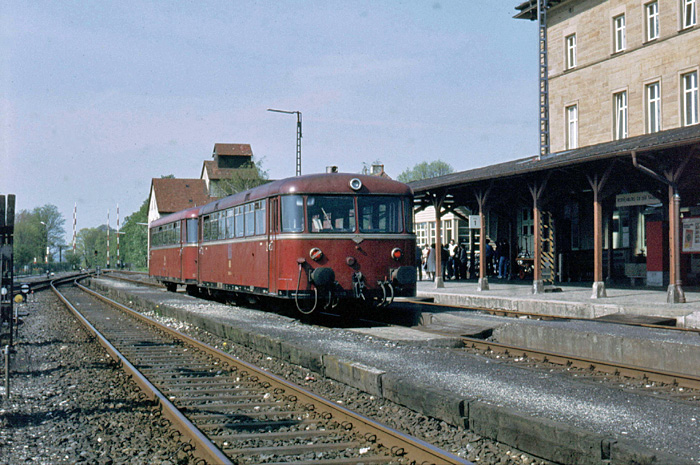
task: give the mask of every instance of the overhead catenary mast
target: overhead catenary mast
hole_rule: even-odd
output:
[[[550,151],[549,116],[548,68],[547,29],[547,16],[548,0],[537,0],[537,11],[539,27],[539,76],[540,112],[539,116],[540,128],[540,157],[548,155]]]
[[[273,109],[268,109],[268,111],[281,113],[292,114],[297,114],[297,127],[296,150],[296,176],[301,176],[301,150],[302,128],[302,113],[299,111],[292,111]]]

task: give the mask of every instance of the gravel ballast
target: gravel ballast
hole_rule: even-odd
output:
[[[28,313],[20,327],[13,363],[9,401],[4,399],[4,389],[0,387],[0,464],[26,463],[49,464],[72,463],[119,464],[193,464],[192,457],[183,451],[183,445],[172,430],[165,426],[157,408],[139,396],[138,388],[116,365],[104,350],[76,322],[51,293],[43,292],[34,297],[36,301],[21,305],[20,310]],[[546,465],[550,463],[443,422],[423,415],[332,380],[326,379],[300,366],[287,363],[259,352],[235,344],[173,319],[157,318],[176,328],[294,382],[364,415],[373,417],[393,428],[404,431],[478,464],[495,465]]]
[[[20,326],[11,368],[10,398],[6,400],[3,382],[0,391],[0,464],[59,464],[63,463],[118,464],[156,464],[167,465],[191,462],[190,458],[182,449],[183,445],[161,416],[155,406],[143,397],[134,383],[117,366],[101,346],[90,337],[50,292],[37,293],[33,301],[19,306],[19,311],[28,313]]]
[[[304,325],[284,317],[200,300],[161,291],[110,282],[106,288],[129,304],[133,303],[194,324],[226,338],[265,352],[275,358],[284,358],[327,374],[336,359],[350,360],[367,368],[358,370],[360,374],[380,373],[381,380],[392,382],[389,390],[381,388],[386,397],[456,425],[454,401],[463,399],[465,408],[456,415],[467,417],[470,430],[561,463],[602,463],[625,464],[650,463],[697,463],[697,406],[650,397],[641,393],[625,392],[615,386],[581,382],[558,370],[539,372],[449,350],[418,347],[336,329]],[[411,384],[418,390],[428,386],[437,394],[444,394],[442,406],[435,403],[432,396],[407,398]],[[348,376],[338,377],[335,371],[329,376],[347,381]],[[107,282],[93,281],[97,287]],[[423,398],[433,403],[422,404]],[[401,397],[391,394],[402,391]]]

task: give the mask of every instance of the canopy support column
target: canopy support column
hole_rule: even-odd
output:
[[[442,234],[441,225],[442,209],[446,194],[444,193],[433,195],[433,205],[435,210],[436,224],[435,260],[436,261],[435,268],[435,288],[437,289],[445,287],[444,282],[442,266],[442,241],[441,232]]]
[[[490,187],[484,191],[480,190],[475,192],[475,195],[479,209],[480,227],[480,236],[479,251],[480,255],[479,268],[479,278],[477,287],[477,291],[484,291],[489,290],[489,285],[487,273],[486,250],[486,238],[485,215],[485,205],[490,191]]]
[[[665,171],[663,176],[638,162],[636,151],[631,152],[633,164],[636,168],[668,186],[669,204],[669,272],[670,280],[667,292],[667,303],[685,303],[686,299],[682,287],[680,268],[680,204],[681,200],[678,190],[678,183],[685,168],[698,149],[696,147],[685,159],[680,162],[676,168]]]
[[[600,178],[597,173],[592,177],[587,175],[587,177],[593,191],[594,211],[594,273],[593,292],[590,298],[595,299],[607,297],[603,275],[603,218],[602,191],[610,175],[613,165],[611,164]]]

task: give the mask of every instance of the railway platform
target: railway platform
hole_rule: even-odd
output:
[[[612,318],[638,320],[648,317],[652,320],[673,318],[679,327],[700,328],[700,292],[697,288],[685,290],[686,304],[670,304],[666,302],[666,290],[634,287],[606,288],[607,298],[591,299],[592,286],[559,284],[553,287],[554,292],[533,294],[531,281],[489,280],[489,290],[478,291],[476,280],[460,281],[446,280],[443,288],[436,288],[434,282],[425,280],[418,282],[418,297],[430,299],[437,303],[468,308],[484,308],[517,311],[557,316],[594,319],[603,317]]]
[[[416,344],[402,338],[394,339],[392,334],[374,335],[353,330],[307,325],[277,314],[262,312],[195,299],[185,295],[104,280],[94,280],[93,285],[110,293],[112,298],[188,323],[230,340],[292,363],[418,411],[557,463],[574,464],[687,464],[699,462],[700,409],[697,405],[651,396],[643,392],[625,392],[617,387],[593,382],[582,383],[568,375],[556,372],[540,372],[442,347],[428,347],[422,341]],[[466,289],[471,283],[447,283],[446,292],[461,286]],[[420,283],[421,293],[433,283]]]

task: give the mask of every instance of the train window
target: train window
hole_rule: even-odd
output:
[[[219,226],[218,239],[225,239],[226,237],[226,211],[222,211],[217,214],[219,218]]]
[[[307,199],[307,208],[309,227],[309,231],[314,232],[355,232],[355,216],[354,199],[350,196],[309,196]]]
[[[243,237],[245,232],[244,225],[244,212],[242,206],[237,206],[239,207],[235,207],[235,237]]]
[[[301,232],[304,230],[303,225],[304,221],[303,206],[303,197],[298,195],[281,196],[282,230],[284,232]]]
[[[381,196],[358,196],[358,204],[360,223],[360,231],[367,233],[398,233],[402,231],[401,223],[402,209],[401,198],[397,197]]]
[[[197,243],[198,221],[195,217],[194,219],[188,219],[186,226],[186,238],[188,243]]]
[[[234,227],[234,210],[233,208],[226,210],[226,238],[233,238],[235,234]]]
[[[254,205],[252,203],[244,205],[245,225],[245,236],[251,236],[255,235],[255,224]]]
[[[404,211],[405,225],[404,223],[405,232],[411,234],[413,233],[414,226],[413,223],[413,207],[412,203],[411,198],[404,198]]]
[[[265,216],[266,210],[265,201],[259,201],[255,203],[255,234],[260,235],[265,234],[266,230],[265,229]]]
[[[203,217],[203,240],[208,242],[211,238],[211,220],[209,215]]]

